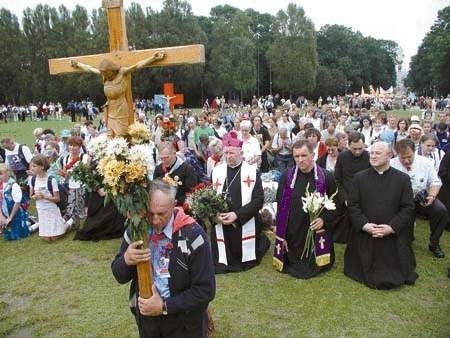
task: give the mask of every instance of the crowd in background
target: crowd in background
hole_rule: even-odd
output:
[[[221,140],[225,133],[235,130],[244,143],[242,148],[245,161],[258,167],[262,173],[277,171],[281,172],[294,165],[291,146],[298,140],[306,139],[313,148],[316,163],[329,171],[334,172],[340,154],[349,150],[349,136],[356,132],[364,136],[364,148],[369,151],[373,143],[379,140],[392,144],[394,152],[397,141],[408,139],[413,141],[416,154],[427,158],[438,173],[442,159],[449,148],[450,109],[445,105],[450,104],[450,96],[434,106],[434,99],[426,100],[425,109],[416,110],[417,114],[406,118],[399,118],[381,108],[391,107],[392,98],[362,97],[357,95],[328,97],[313,104],[304,97],[299,97],[294,103],[277,95],[260,98],[253,97],[250,105],[228,103],[224,96],[205,101],[202,113],[196,113],[188,109],[179,109],[169,116],[154,114],[155,110],[150,100],[135,100],[136,119],[149,126],[155,147],[153,156],[155,163],[159,163],[158,149],[164,134],[165,123],[170,119],[176,121],[177,155],[194,168],[199,181],[208,181],[213,167],[224,160]],[[49,160],[48,171],[58,184],[65,183],[68,188],[71,184],[61,173],[70,169],[83,158],[78,155],[86,152],[88,141],[106,128],[102,122],[96,128],[92,121],[98,114],[98,109],[88,100],[79,102],[71,101],[65,108],[75,122],[81,116],[87,122],[77,125],[71,130],[62,130],[58,135],[50,129],[36,128],[34,135],[36,139],[33,150],[23,151],[28,148],[23,144],[21,150],[26,156],[20,154],[18,144],[8,138],[3,142],[2,157],[7,164],[12,161],[20,162],[25,157],[27,171],[33,154],[44,154]],[[26,110],[31,119],[60,118],[61,104],[51,104],[29,105]],[[64,220],[78,224],[85,216],[84,205],[79,199],[86,194],[79,191],[70,201],[77,203],[74,214],[64,214]],[[21,186],[29,187],[29,182],[24,182],[23,171],[16,179]],[[20,106],[9,109],[8,121],[14,112],[20,111]],[[72,189],[82,189],[82,185],[72,181]],[[72,146],[67,140],[77,137]],[[77,154],[69,155],[73,147]]]

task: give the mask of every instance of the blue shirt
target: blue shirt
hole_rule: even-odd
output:
[[[165,226],[162,232],[158,235],[153,228],[150,229],[149,234],[150,238],[149,243],[149,247],[151,252],[151,256],[153,272],[153,281],[160,295],[164,299],[170,298],[169,278],[170,280],[169,265],[170,254],[172,249],[172,244],[171,242],[174,217],[173,213],[169,221]],[[159,235],[160,238],[152,240],[152,236]]]

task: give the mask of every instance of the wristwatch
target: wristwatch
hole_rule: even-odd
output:
[[[162,315],[166,315],[168,314],[167,309],[166,303],[164,300],[162,307]]]

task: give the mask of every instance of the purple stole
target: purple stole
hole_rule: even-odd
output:
[[[282,271],[284,263],[284,251],[283,244],[286,234],[294,187],[297,176],[298,169],[296,166],[295,168],[287,169],[286,175],[286,179],[284,183],[282,197],[278,209],[275,243],[273,259],[273,264],[276,270]],[[319,267],[330,263],[330,259],[331,243],[324,228],[316,232],[315,241],[315,246],[316,262]],[[326,189],[325,172],[320,166],[314,165],[315,190],[322,195],[326,195]]]

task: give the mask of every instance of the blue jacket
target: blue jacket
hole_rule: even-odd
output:
[[[193,312],[202,313],[206,310],[208,303],[215,297],[215,276],[210,247],[204,230],[190,217],[184,214],[182,208],[175,208],[174,229],[172,240],[173,249],[170,254],[169,270],[170,274],[169,285],[171,297],[166,299],[167,313],[173,314]],[[136,294],[138,293],[137,276],[136,266],[129,266],[125,263],[124,256],[126,250],[130,242],[129,229],[127,229],[119,251],[112,263],[111,267],[114,276],[119,283],[123,284],[131,281],[130,292],[130,306],[135,316],[139,311],[133,311],[136,306]]]

